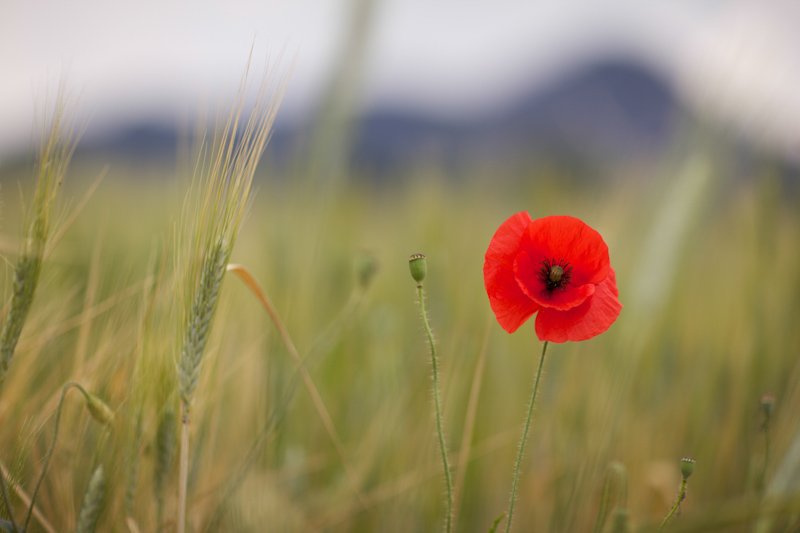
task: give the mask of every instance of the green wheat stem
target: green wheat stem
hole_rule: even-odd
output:
[[[659,532],[663,530],[670,519],[676,512],[681,503],[685,496],[685,489],[687,484],[687,480],[688,479],[684,478],[681,483],[681,484],[677,500],[668,514],[664,519],[659,529]]]
[[[204,351],[212,321],[217,307],[218,297],[228,260],[230,248],[220,239],[210,250],[203,263],[203,270],[191,308],[190,319],[187,326],[179,363],[179,390],[182,406],[182,423],[178,518],[178,533],[184,533],[188,475],[188,457],[190,412],[202,365]]]
[[[66,394],[70,388],[76,388],[80,390],[88,400],[88,394],[80,384],[70,381],[63,387],[57,410],[55,422],[54,435],[49,449],[45,457],[44,465],[37,481],[32,495],[23,530],[27,532],[32,515],[34,506],[39,489],[47,471],[56,443],[59,429],[61,412]]]
[[[615,530],[627,524],[627,472],[623,464],[618,461],[613,461],[609,466],[604,481],[598,514],[592,533],[602,533],[610,512],[611,511],[612,487],[616,485],[616,493],[614,525]]]
[[[184,533],[185,529],[185,524],[187,496],[189,461],[188,447],[189,445],[189,407],[184,404],[182,408],[183,412],[181,422],[182,422],[179,473],[179,489],[178,512],[177,533]]]
[[[601,533],[609,512],[610,497],[611,493],[612,480],[610,472],[606,474],[601,494],[601,498],[597,518],[593,529],[593,533]]]
[[[175,414],[172,408],[168,407],[165,411],[161,413],[158,425],[156,439],[156,448],[157,454],[156,469],[153,476],[154,486],[154,492],[157,504],[157,521],[159,530],[163,522],[164,508],[164,495],[167,487],[168,475],[171,470],[175,446],[175,425],[176,421]]]
[[[430,347],[433,373],[433,391],[437,423],[438,439],[442,458],[447,490],[447,507],[446,532],[450,533],[452,524],[453,488],[444,435],[439,396],[438,366],[433,335],[428,322],[425,306],[424,292],[422,282],[417,284],[422,321],[427,334]]]
[[[529,430],[531,420],[544,360],[549,341],[545,341],[542,351],[535,380],[532,394],[527,414],[527,417],[522,437],[516,462],[514,476],[512,486],[506,533],[510,532],[513,517],[519,473],[523,457],[524,448]]]

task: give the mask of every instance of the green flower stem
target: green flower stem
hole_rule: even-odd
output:
[[[58,405],[55,423],[54,435],[49,449],[46,455],[43,467],[31,496],[31,500],[24,525],[23,531],[27,531],[32,515],[36,498],[41,484],[44,478],[55,447],[59,429],[60,417],[65,397],[68,390],[74,387],[80,390],[88,400],[88,395],[81,385],[72,381],[63,386],[61,397]]]
[[[543,347],[534,384],[533,390],[529,406],[525,425],[516,463],[512,487],[510,504],[506,529],[506,533],[510,532],[516,497],[516,493],[520,468],[522,462],[524,449],[530,425],[533,410],[546,352],[549,341],[545,341]]]
[[[438,367],[434,341],[432,332],[429,325],[425,308],[423,286],[421,282],[417,284],[419,298],[421,317],[427,334],[430,347],[433,373],[433,390],[436,414],[438,435],[444,470],[447,488],[447,507],[446,532],[450,533],[452,524],[453,488],[446,448],[440,407],[438,377]]]
[[[766,417],[764,424],[764,431],[765,447],[764,462],[763,467],[761,472],[758,486],[759,494],[759,498],[763,497],[765,486],[766,472],[767,472],[769,457],[769,417]]]
[[[687,479],[684,478],[681,483],[678,497],[674,505],[668,514],[663,521],[659,529],[659,532],[663,530],[670,518],[674,515],[685,496],[685,490],[687,482]]]

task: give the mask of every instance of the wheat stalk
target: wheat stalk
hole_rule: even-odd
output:
[[[13,292],[8,312],[0,337],[0,393],[2,393],[5,380],[18,342],[32,303],[40,274],[43,257],[50,233],[52,212],[58,189],[64,177],[76,144],[73,116],[67,114],[67,100],[63,85],[59,91],[52,117],[47,128],[47,117],[45,117],[45,128],[47,132],[44,136],[38,154],[36,168],[37,182],[31,209],[23,238],[22,247],[14,272]]]
[[[185,296],[182,342],[178,364],[178,391],[181,402],[181,442],[179,472],[179,493],[177,527],[178,533],[184,533],[189,461],[189,434],[191,407],[194,401],[209,333],[212,326],[224,275],[249,198],[250,190],[256,167],[266,146],[284,84],[281,79],[275,87],[274,72],[264,76],[253,108],[242,132],[239,131],[244,111],[244,104],[248,89],[249,61],[234,105],[223,127],[217,131],[209,144],[202,143],[195,172],[196,194],[190,194],[188,207],[184,212],[184,229],[188,234],[183,243],[184,252],[178,257],[185,262],[185,270],[178,265],[177,271],[184,271],[178,282]]]

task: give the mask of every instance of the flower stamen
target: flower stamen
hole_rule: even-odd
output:
[[[572,267],[568,261],[564,259],[555,260],[547,258],[542,261],[542,266],[539,271],[541,281],[544,283],[548,291],[553,291],[557,289],[566,290],[570,280],[571,276]]]

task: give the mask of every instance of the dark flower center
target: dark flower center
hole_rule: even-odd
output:
[[[551,259],[547,258],[542,261],[542,265],[538,272],[541,280],[545,285],[548,291],[552,292],[558,289],[565,290],[570,281],[572,268],[568,261],[561,259]]]

